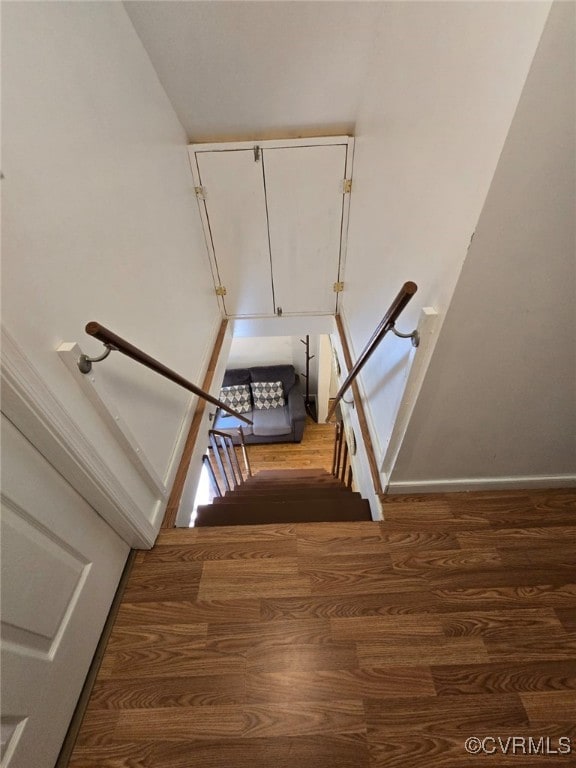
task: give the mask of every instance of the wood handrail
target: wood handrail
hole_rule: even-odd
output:
[[[392,303],[378,326],[338,391],[329,410],[326,421],[329,421],[342,397],[355,380],[359,373],[384,337],[394,326],[397,319],[417,290],[417,285],[411,281],[407,281],[402,287]]]
[[[152,370],[191,392],[206,401],[218,407],[246,423],[252,425],[252,421],[209,394],[172,370],[97,322],[91,321],[85,327],[85,332],[100,341]]]
[[[213,429],[210,429],[209,432],[210,433],[217,436],[224,438],[232,439],[232,436],[228,433]]]

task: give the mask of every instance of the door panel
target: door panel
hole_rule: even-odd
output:
[[[10,422],[2,415],[2,562],[1,585],[2,716],[3,768],[52,768],[58,755],[130,549]]]
[[[276,306],[282,308],[283,314],[300,313],[334,313],[336,309],[336,296],[332,285],[338,280],[343,202],[343,185],[346,169],[346,145],[326,145],[267,149],[263,149],[263,156],[274,286]]]
[[[259,314],[273,314],[275,310],[273,299],[265,197],[261,160],[255,161],[254,150],[247,150],[195,153],[201,184],[206,190],[205,204],[214,256],[220,284],[226,288],[224,303],[226,314],[240,316]]]

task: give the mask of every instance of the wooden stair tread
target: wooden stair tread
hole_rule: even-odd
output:
[[[294,477],[298,476],[307,477],[324,476],[331,477],[332,475],[322,468],[310,468],[306,469],[301,469],[268,470],[261,470],[254,475],[254,477],[270,478],[285,477]]]
[[[343,485],[342,481],[332,477],[330,480],[324,480],[316,482],[308,482],[301,480],[295,480],[291,482],[280,481],[276,482],[268,481],[245,481],[241,487],[241,488],[246,487],[257,489],[284,488],[294,488],[299,487],[304,489],[318,487],[344,486]]]

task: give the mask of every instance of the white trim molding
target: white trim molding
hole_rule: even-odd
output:
[[[2,326],[2,411],[6,416],[55,468],[88,502],[96,511],[131,547],[147,549],[153,546],[157,532],[122,485],[114,473],[84,434],[62,404],[54,395],[12,336]]]
[[[411,494],[456,492],[492,490],[510,490],[558,488],[576,488],[576,475],[535,475],[531,476],[490,477],[476,478],[459,478],[411,481],[401,481],[389,483],[387,493],[392,494]]]

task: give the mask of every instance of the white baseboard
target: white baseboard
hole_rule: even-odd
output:
[[[390,494],[409,494],[496,490],[511,490],[557,488],[576,488],[576,475],[535,475],[531,476],[468,478],[461,478],[397,482],[391,482],[386,490]]]

